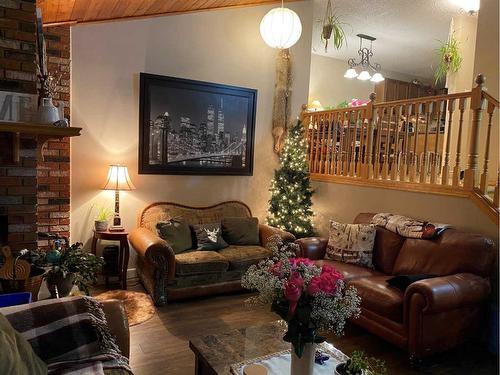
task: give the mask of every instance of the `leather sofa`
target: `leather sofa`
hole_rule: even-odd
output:
[[[227,201],[208,207],[193,207],[167,202],[157,202],[146,207],[140,214],[138,218],[138,226],[129,236],[129,240],[137,255],[137,272],[141,282],[150,295],[157,306],[163,305],[168,301],[242,290],[241,283],[241,277],[248,267],[271,255],[271,251],[265,248],[267,241],[273,234],[278,234],[286,241],[295,241],[294,235],[269,226],[260,224],[259,229],[260,244],[256,246],[231,246],[218,251],[206,251],[189,250],[176,255],[169,244],[158,236],[156,226],[157,222],[173,219],[181,220],[190,225],[216,223],[227,217],[252,217],[251,212],[248,206],[241,202],[235,201]]]
[[[301,250],[301,256],[316,260],[318,264],[329,264],[343,273],[348,285],[355,286],[362,300],[360,317],[351,321],[356,324],[409,352],[411,360],[420,358],[452,348],[481,333],[481,326],[485,321],[485,309],[490,292],[490,284],[489,277],[493,267],[495,256],[493,241],[480,235],[468,233],[453,229],[448,229],[435,240],[428,240],[404,238],[381,227],[377,227],[373,257],[374,269],[324,259],[328,240],[323,238],[314,237],[297,240]],[[438,277],[421,280],[413,283],[403,292],[385,282],[395,275],[434,275]],[[361,213],[355,219],[354,223],[370,223],[373,213]]]

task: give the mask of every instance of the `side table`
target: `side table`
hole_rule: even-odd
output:
[[[122,289],[127,290],[127,271],[129,259],[129,253],[128,232],[126,231],[117,232],[105,231],[96,231],[94,228],[93,232],[93,236],[91,248],[93,254],[96,255],[97,248],[96,250],[98,240],[115,241],[120,243],[119,250],[119,280],[120,280]]]

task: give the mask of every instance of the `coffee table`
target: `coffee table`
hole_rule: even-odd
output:
[[[243,362],[285,350],[290,349],[290,343],[281,340],[286,330],[286,323],[282,321],[276,321],[270,323],[238,329],[234,329],[226,332],[193,338],[189,341],[189,346],[195,355],[195,375],[227,375],[232,374],[230,368],[232,364]]]

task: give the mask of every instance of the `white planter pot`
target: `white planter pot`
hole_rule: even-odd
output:
[[[59,116],[58,109],[54,106],[52,102],[52,98],[42,98],[42,102],[38,109],[38,121],[43,124],[52,124],[60,119]]]
[[[316,344],[311,343],[307,343],[305,346],[304,351],[301,358],[296,355],[292,345],[291,356],[291,375],[313,375],[314,369],[315,358]]]
[[[100,221],[96,220],[95,223],[95,230],[99,232],[103,232],[107,231],[108,227],[108,222],[106,221]]]

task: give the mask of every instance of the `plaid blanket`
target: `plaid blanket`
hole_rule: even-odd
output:
[[[434,223],[430,222],[417,220],[409,217],[387,213],[378,213],[372,218],[371,223],[384,228],[401,236],[409,238],[426,239],[433,239],[437,237],[447,229],[451,227],[449,224]]]
[[[48,374],[101,374],[108,373],[110,369],[122,370],[123,373],[132,373],[126,357],[122,356],[114,338],[108,328],[104,313],[99,302],[89,297],[69,297],[56,300],[49,300],[2,309],[4,315],[15,329],[22,334],[31,345],[34,351],[48,366]]]

